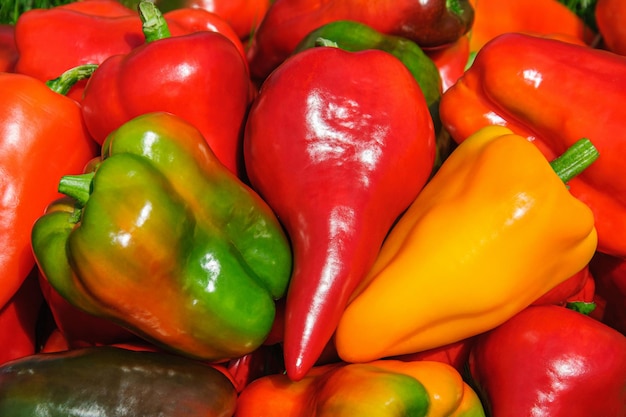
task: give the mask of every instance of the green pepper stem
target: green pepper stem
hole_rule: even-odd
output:
[[[97,68],[98,64],[87,64],[74,67],[66,71],[57,78],[47,81],[46,84],[50,89],[65,96],[73,86],[79,81],[86,78],[89,78]]]
[[[92,184],[95,172],[90,172],[85,174],[75,175],[66,175],[62,177],[59,183],[58,190],[59,192],[68,196],[76,200],[82,208],[88,200],[92,190]]]
[[[141,0],[138,5],[138,9],[139,15],[143,24],[142,29],[147,43],[157,40],[167,38],[171,36],[167,22],[160,11],[153,2],[146,0]]]
[[[550,164],[555,172],[564,183],[566,183],[579,174],[595,161],[599,157],[599,153],[596,147],[592,144],[590,140],[586,138],[582,138],[569,147],[564,153],[552,161],[551,160]]]

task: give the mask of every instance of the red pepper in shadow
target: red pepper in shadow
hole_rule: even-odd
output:
[[[420,1],[410,0],[393,1],[335,0],[322,1],[302,0],[276,0],[271,5],[251,40],[248,57],[253,78],[262,80],[275,68],[290,55],[300,41],[310,32],[327,23],[338,20],[350,20],[363,23],[384,34],[395,35],[410,39],[423,48],[433,48],[453,43],[471,28],[474,16],[473,8],[467,0],[424,0]]]
[[[331,338],[351,293],[372,265],[384,238],[395,220],[415,198],[429,177],[435,157],[434,125],[421,89],[403,63],[386,52],[375,50],[348,52],[335,47],[316,47],[293,55],[271,74],[263,85],[249,113],[244,138],[244,151],[247,173],[252,185],[276,212],[290,237],[294,255],[294,266],[285,306],[284,343],[285,367],[290,378],[301,379],[317,360]]]
[[[626,259],[612,256],[597,252],[590,264],[590,268],[595,279],[597,295],[603,299],[603,313],[601,319],[607,325],[614,328],[626,336]]]
[[[608,326],[583,314],[560,306],[530,306],[494,330],[478,336],[470,354],[469,365],[471,377],[492,417],[559,417],[624,416],[626,400],[626,337]]]
[[[15,42],[15,29],[14,25],[6,24],[0,24],[0,72],[13,72],[14,67],[18,57],[19,56]]]
[[[597,26],[602,38],[602,46],[611,51],[621,55],[626,55],[626,27],[623,20],[626,13],[626,3],[622,0],[597,0],[595,11],[595,17]]]

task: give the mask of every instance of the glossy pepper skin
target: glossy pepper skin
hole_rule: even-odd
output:
[[[180,116],[198,128],[219,160],[233,172],[239,175],[242,171],[241,149],[242,133],[245,117],[251,98],[251,85],[246,62],[233,43],[219,33],[206,31],[201,31],[182,36],[168,36],[168,24],[163,20],[163,16],[150,2],[141,2],[141,13],[148,42],[127,54],[115,55],[102,62],[91,77],[85,89],[82,101],[82,108],[86,126],[96,141],[101,144],[108,134],[129,120],[142,114],[157,111],[166,111]]]
[[[71,351],[34,355],[10,362],[0,367],[0,414],[5,416],[62,417],[73,415],[101,417],[162,416],[167,417],[184,416],[232,417],[236,404],[236,391],[226,376],[211,366],[178,356],[168,354],[107,347],[76,349]]]
[[[515,32],[520,32],[539,35],[555,35],[567,37],[589,44],[593,43],[596,36],[593,30],[586,25],[584,21],[559,0],[535,0],[531,2],[524,0],[510,0],[506,1],[492,0],[469,0],[475,10],[475,17],[470,36],[470,47],[471,51],[477,51],[490,40],[504,33]]]
[[[319,38],[323,39],[327,43],[332,43],[342,49],[354,52],[369,49],[377,49],[385,51],[393,55],[404,63],[419,84],[429,107],[436,108],[441,97],[441,81],[438,69],[434,63],[416,43],[406,38],[384,34],[363,23],[347,20],[341,20],[328,23],[312,31],[295,47],[294,54],[319,45]]]
[[[46,9],[32,9],[22,14],[15,25],[15,41],[20,55],[14,67],[16,72],[32,76],[44,82],[58,77],[61,73],[79,65],[90,64],[100,64],[108,57],[119,54],[126,54],[145,43],[141,21],[136,10],[126,7],[116,0],[84,0]],[[226,22],[218,16],[204,10],[196,9],[175,10],[165,16],[173,37],[201,30],[218,31],[235,43],[243,54],[243,47],[237,36]],[[80,101],[86,80],[73,87],[68,96]]]
[[[404,417],[448,416],[453,417],[477,417],[486,415],[476,394],[462,379],[460,374],[453,368],[440,362],[428,361],[405,362],[394,360],[382,360],[364,364],[338,363],[315,367],[300,381],[294,382],[283,374],[268,375],[252,382],[239,396],[235,417],[250,417],[262,415],[268,417],[329,417],[333,416]]]
[[[483,397],[483,402],[492,416],[523,417],[531,416],[550,417],[625,416],[626,409],[626,337],[613,329],[587,316],[560,306],[532,306],[524,310],[500,326],[478,337],[470,355],[469,366],[471,377]]]
[[[251,184],[273,208],[289,235],[294,253],[294,267],[286,302],[284,345],[287,374],[294,379],[300,379],[311,368],[330,339],[349,296],[374,261],[383,239],[394,221],[416,196],[427,180],[432,169],[435,153],[433,124],[421,89],[405,66],[390,54],[377,50],[350,52],[334,47],[318,47],[300,52],[286,61],[267,79],[250,111],[244,138],[244,153],[247,171]]]
[[[40,215],[51,200],[58,196],[57,185],[62,175],[82,172],[85,164],[97,154],[97,148],[89,136],[83,123],[80,109],[76,102],[53,91],[40,81],[25,75],[10,73],[0,73],[0,111],[2,119],[0,126],[0,199],[0,233],[2,237],[0,263],[0,309],[13,296],[35,264],[30,245],[30,230],[33,223]]]
[[[521,34],[504,34],[484,46],[469,69],[459,81],[442,96],[440,114],[443,125],[456,142],[461,142],[479,128],[490,125],[502,125],[527,138],[539,148],[547,159],[551,159],[581,137],[588,137],[600,152],[601,158],[569,183],[571,193],[590,207],[594,213],[599,239],[598,250],[617,256],[626,256],[626,240],[622,238],[626,233],[626,175],[622,175],[623,169],[622,155],[626,154],[626,138],[623,134],[623,122],[626,118],[626,108],[606,104],[624,101],[626,89],[617,86],[626,85],[626,57],[595,49],[551,39]],[[581,79],[585,80],[584,89],[580,83]]]
[[[289,56],[300,41],[310,32],[327,23],[338,20],[351,20],[361,22],[383,33],[408,38],[424,48],[438,47],[452,43],[470,29],[473,21],[473,9],[467,0],[456,0],[452,1],[438,0],[416,1],[412,0],[392,1],[332,0],[322,1],[300,0],[276,0],[271,5],[251,40],[248,57],[253,78],[262,80],[285,59]]]
[[[291,270],[291,249],[278,221],[264,201],[219,163],[196,128],[176,116],[166,113],[150,113],[129,121],[109,136],[102,149],[102,160],[94,173],[66,178],[58,185],[61,191],[76,197],[83,209],[74,213],[59,211],[42,216],[33,227],[33,249],[39,265],[49,283],[70,302],[90,313],[116,322],[160,346],[196,358],[213,361],[233,358],[249,353],[262,343],[271,328],[275,313],[274,300],[280,298],[286,290]]]
[[[355,293],[340,320],[335,337],[338,355],[347,362],[363,362],[389,356],[424,351],[471,337],[501,324],[545,293],[583,268],[590,260],[596,248],[597,239],[593,215],[587,206],[572,196],[565,185],[542,154],[530,142],[503,127],[491,126],[477,132],[459,145],[425,187],[388,235],[375,263]]]

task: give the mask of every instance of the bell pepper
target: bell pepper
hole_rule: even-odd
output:
[[[229,24],[241,40],[246,40],[253,33],[265,14],[272,1],[270,0],[154,0],[155,4],[163,13],[183,8],[196,8],[205,10],[217,14]],[[125,4],[135,6],[138,1],[132,0],[122,0]]]
[[[602,39],[602,46],[607,49],[615,53],[622,55],[626,55],[626,29],[623,24],[623,17],[626,13],[626,3],[620,0],[597,0],[595,11],[595,20]]]
[[[58,196],[57,185],[62,175],[82,172],[85,164],[97,154],[97,148],[85,129],[80,109],[75,101],[53,91],[42,82],[31,77],[13,73],[0,73],[0,118],[0,193],[3,197],[0,201],[0,233],[2,237],[0,263],[0,309],[14,295],[35,264],[30,245],[30,232],[32,224],[40,215],[51,200]]]
[[[86,86],[81,104],[86,126],[96,142],[102,144],[108,134],[126,122],[142,114],[157,111],[166,111],[180,116],[198,128],[219,160],[234,173],[241,175],[243,168],[241,158],[241,138],[245,117],[251,97],[251,85],[246,62],[232,42],[217,32],[200,31],[184,36],[169,36],[169,27],[162,14],[149,1],[141,1],[140,10],[147,42],[127,54],[118,54],[107,59],[99,65]]]
[[[560,1],[556,0],[535,0],[531,2],[524,0],[469,0],[475,12],[475,19],[469,37],[471,51],[477,51],[484,46],[487,42],[501,34],[513,32],[520,32],[532,34],[555,35],[570,37],[590,45],[594,42],[596,35],[592,29],[576,14]]]
[[[76,66],[87,64],[99,64],[112,55],[125,54],[145,43],[141,21],[136,10],[126,7],[116,0],[85,0],[45,9],[33,9],[22,14],[15,25],[15,40],[19,54],[14,71],[32,76],[42,81],[47,81]],[[244,54],[241,42],[230,26],[220,17],[204,10],[196,9],[187,9],[168,13],[165,17],[173,37],[191,33],[200,30],[208,30],[217,31],[230,39],[238,48],[240,52]],[[67,95],[80,101],[86,80],[76,84]]]
[[[596,293],[604,300],[602,322],[622,333],[626,336],[626,310],[624,307],[626,304],[626,259],[615,257],[598,252],[594,256],[590,263],[590,268],[596,284]]]
[[[266,80],[250,110],[244,137],[244,158],[250,183],[271,206],[286,229],[294,251],[294,268],[285,305],[284,345],[287,374],[294,380],[301,379],[316,361],[331,337],[350,294],[370,268],[391,225],[421,190],[432,170],[435,154],[433,123],[421,89],[406,67],[389,53],[377,50],[350,52],[334,47],[320,47],[303,51],[290,57]]]
[[[18,57],[17,47],[15,43],[15,29],[14,25],[6,24],[0,24],[0,72],[13,72],[14,67]]]
[[[570,175],[561,178],[562,173],[577,174],[571,167],[582,168],[597,159],[594,146],[584,140],[552,164],[527,140],[504,127],[490,126],[476,132],[456,148],[391,230],[370,272],[355,291],[340,320],[335,337],[337,352],[347,362],[364,362],[384,357],[428,350],[471,337],[500,325],[554,287],[579,271],[589,262],[596,248],[597,239],[593,215],[588,207],[570,194],[565,184]]]
[[[71,212],[63,210],[53,211],[40,217],[32,229],[32,245],[38,265],[50,285],[71,303],[89,313],[115,322],[163,348],[208,361],[226,360],[251,352],[263,342],[271,327],[275,313],[274,300],[282,297],[287,287],[291,270],[291,251],[286,237],[274,214],[261,198],[219,163],[197,129],[182,119],[169,113],[149,113],[126,123],[110,135],[102,146],[102,159],[95,171],[75,176],[65,176],[59,183],[59,191],[77,200],[77,210]]]
[[[602,156],[597,162],[569,182],[570,192],[590,207],[594,213],[599,240],[598,250],[616,256],[626,256],[626,208],[626,176],[619,173],[623,171],[622,155],[626,154],[626,138],[621,133],[626,115],[624,106],[606,104],[626,101],[626,89],[619,87],[626,84],[626,57],[599,50],[551,39],[521,34],[504,34],[484,47],[461,79],[443,95],[440,108],[440,116],[444,126],[456,142],[461,142],[477,129],[489,125],[502,125],[525,137],[539,148],[547,159],[551,159],[581,137],[589,137]],[[579,82],[584,79],[584,88]]]
[[[434,63],[438,69],[441,81],[442,93],[448,90],[463,74],[470,60],[469,39],[467,35],[461,37],[454,43],[445,47],[425,51],[427,55]]]
[[[565,305],[570,299],[583,290],[590,280],[594,281],[590,273],[588,265],[586,265],[583,269],[572,276],[543,295],[533,302],[534,305],[554,304],[561,305]]]
[[[0,309],[0,365],[9,361],[34,354],[37,350],[37,323],[43,303],[43,297],[37,281],[37,271],[34,267],[32,272],[28,275],[14,296]]]
[[[548,305],[529,307],[498,327],[478,337],[470,354],[469,367],[472,383],[482,397],[484,406],[492,416],[523,417],[531,416],[548,417],[624,416],[626,411],[626,337],[613,329],[587,316],[561,306]]]
[[[413,41],[423,48],[433,48],[452,43],[469,30],[472,24],[474,14],[473,9],[467,0],[429,0],[416,2],[411,0],[395,1],[332,0],[323,2],[307,0],[277,0],[272,3],[251,40],[248,55],[252,77],[256,79],[265,79],[267,75],[291,54],[296,46],[307,34],[325,24],[337,20],[350,20],[363,23],[382,33],[407,38]]]
[[[269,375],[256,380],[246,387],[239,396],[235,417],[250,417],[262,415],[268,417],[298,417],[303,416],[318,417],[347,416],[382,417],[401,416],[424,417],[428,416],[477,417],[485,415],[477,395],[462,379],[460,374],[453,368],[440,362],[428,361],[405,362],[394,360],[381,360],[365,364],[354,364],[338,363],[315,367],[300,381],[292,381],[284,374]]]
[[[31,355],[8,363],[0,367],[0,415],[9,416],[55,417],[80,416],[174,416],[180,415],[218,417],[231,417],[236,405],[236,392],[227,377],[213,367],[175,355],[107,347],[77,349],[63,352]]]

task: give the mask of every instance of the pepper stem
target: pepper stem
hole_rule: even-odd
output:
[[[89,78],[97,68],[98,64],[86,64],[71,68],[63,73],[57,78],[47,81],[46,84],[50,89],[65,96],[73,86],[79,81],[86,78]]]
[[[143,0],[138,3],[138,9],[139,15],[143,24],[142,29],[147,43],[157,40],[167,38],[171,36],[167,22],[160,11],[152,1]]]
[[[579,174],[595,161],[599,157],[599,153],[596,147],[592,144],[590,140],[586,138],[582,138],[569,147],[564,153],[552,161],[551,160],[550,164],[555,172],[564,183],[566,183]]]
[[[77,175],[66,175],[62,177],[59,183],[58,190],[61,193],[75,199],[82,208],[88,200],[92,190],[92,184],[95,172],[88,172],[88,173]]]

